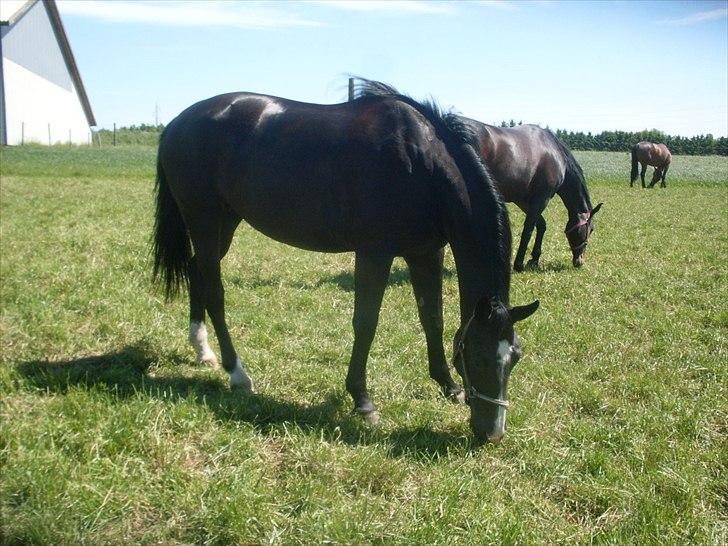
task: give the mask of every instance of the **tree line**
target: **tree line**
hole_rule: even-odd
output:
[[[673,136],[656,129],[637,132],[613,131],[605,131],[597,134],[569,131],[558,129],[554,133],[572,150],[616,151],[629,152],[634,144],[642,140],[666,144],[672,153],[678,155],[719,155],[728,156],[728,139],[724,137],[714,138],[711,134],[689,137]],[[160,133],[164,130],[164,125],[141,124],[128,127],[123,127],[116,130],[115,141],[119,144],[149,144],[156,145]],[[104,145],[110,144],[113,138],[110,130],[101,129],[95,132],[94,141]],[[500,122],[500,127],[513,127],[523,123],[512,120]]]
[[[724,137],[715,138],[710,134],[687,137],[669,135],[657,129],[645,130],[637,132],[615,131],[604,131],[598,134],[586,133],[580,131],[576,132],[557,129],[554,134],[573,150],[616,151],[630,151],[632,146],[642,140],[665,144],[674,155],[728,155],[728,138]],[[500,127],[512,127],[523,124],[510,119],[509,122],[502,121]]]

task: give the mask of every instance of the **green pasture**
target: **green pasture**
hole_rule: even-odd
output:
[[[674,157],[665,189],[629,188],[628,153],[576,152],[589,181],[593,203],[604,201],[583,269],[573,269],[563,231],[567,213],[557,199],[549,205],[541,269],[513,276],[511,298],[514,305],[541,299],[541,310],[518,326],[526,354],[511,378],[508,432],[500,446],[471,444],[466,407],[448,404],[428,377],[424,341],[405,265],[395,261],[370,359],[369,384],[383,421],[370,429],[350,413],[351,402],[343,386],[352,340],[353,256],[309,253],[274,242],[242,225],[224,264],[228,318],[233,336],[260,393],[250,398],[230,391],[225,373],[196,365],[187,341],[187,304],[183,298],[166,305],[159,288],[150,285],[149,246],[155,149],[150,146],[91,148],[29,146],[0,149],[0,544],[243,544],[727,544],[728,533],[728,157]],[[457,280],[449,254],[445,282],[446,344],[458,325]],[[510,207],[515,237],[519,236],[523,213]]]

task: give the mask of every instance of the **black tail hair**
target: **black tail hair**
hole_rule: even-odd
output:
[[[637,157],[638,145],[636,144],[632,147],[631,152],[632,161],[631,166],[631,174],[630,183],[634,183],[638,175],[638,162]]]
[[[369,97],[388,97],[408,104],[420,113],[431,123],[450,154],[455,160],[464,177],[471,179],[480,179],[485,181],[486,187],[484,193],[491,197],[485,204],[489,210],[488,216],[495,218],[495,232],[490,235],[499,243],[497,254],[491,262],[497,264],[493,271],[497,272],[492,280],[492,287],[495,291],[494,295],[500,296],[505,304],[508,304],[510,285],[510,257],[512,242],[508,212],[500,194],[495,188],[489,172],[478,151],[478,139],[475,129],[453,111],[444,112],[432,99],[420,102],[406,95],[401,94],[393,87],[384,83],[353,76],[355,80],[355,95],[357,99]]]
[[[159,157],[157,161],[157,173],[155,189],[157,193],[156,208],[153,242],[153,254],[154,258],[153,273],[154,282],[161,277],[165,288],[165,296],[167,300],[173,298],[179,291],[181,285],[187,286],[189,281],[189,270],[192,254],[191,246],[187,228],[176,202],[171,192]]]

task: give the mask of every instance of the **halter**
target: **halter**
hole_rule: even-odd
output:
[[[463,377],[465,384],[465,390],[466,400],[470,398],[476,398],[502,407],[508,409],[510,405],[508,401],[496,398],[492,398],[477,391],[470,380],[464,356],[465,345],[464,341],[468,330],[475,317],[475,312],[473,314],[463,328],[458,340],[458,345],[453,359],[454,363],[460,356],[463,373]]]
[[[591,215],[584,219],[581,220],[571,227],[564,231],[565,235],[568,235],[572,231],[582,226],[590,224],[591,219]],[[571,243],[569,243],[570,249],[574,252],[586,246],[588,241],[586,239],[584,242],[576,246],[571,246]]]

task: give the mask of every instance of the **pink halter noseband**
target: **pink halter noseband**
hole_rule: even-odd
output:
[[[587,214],[586,218],[579,220],[576,224],[569,228],[564,231],[567,236],[571,232],[580,227],[589,224],[591,220],[591,211],[582,214]],[[570,245],[571,251],[576,251],[587,245],[587,240],[579,245],[575,246]]]

